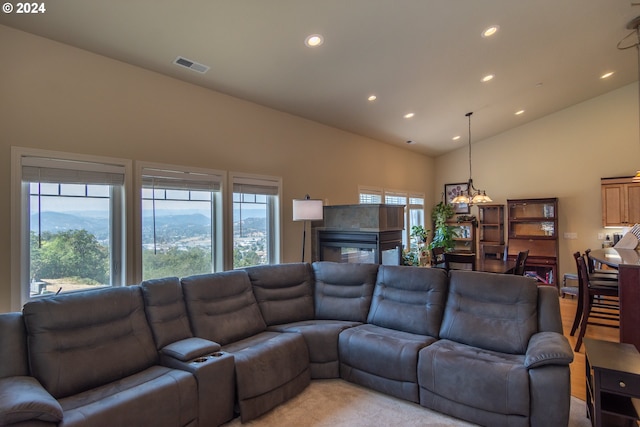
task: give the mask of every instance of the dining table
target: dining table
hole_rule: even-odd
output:
[[[595,261],[618,270],[618,284],[620,319],[620,342],[633,344],[640,351],[640,250],[632,249],[604,248],[592,250],[589,255]]]
[[[476,260],[476,270],[491,273],[512,274],[515,268],[515,260],[508,260],[478,257]]]
[[[476,271],[480,271],[485,272],[503,274],[513,274],[515,267],[515,260],[507,260],[495,258],[483,258],[477,255],[476,260]],[[434,266],[440,268],[445,268],[444,263],[440,263]]]

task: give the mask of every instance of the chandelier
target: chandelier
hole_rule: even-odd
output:
[[[463,191],[452,200],[451,203],[456,204],[467,204],[470,206],[474,204],[489,203],[493,200],[488,196],[487,196],[485,191],[477,189],[473,186],[472,172],[471,143],[471,116],[474,112],[470,112],[465,115],[468,119],[469,135],[468,139],[469,157],[469,179],[467,185],[467,189]]]

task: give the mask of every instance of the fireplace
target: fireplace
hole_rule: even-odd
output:
[[[361,204],[357,205],[324,206],[324,226],[316,229],[316,259],[323,261],[328,261],[348,263],[371,263],[391,265],[400,265],[402,256],[402,231],[404,227],[404,206],[400,205],[370,204]]]

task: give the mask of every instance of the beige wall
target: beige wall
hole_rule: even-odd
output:
[[[335,204],[357,203],[357,186],[366,185],[427,193],[429,205],[433,202],[434,162],[431,158],[211,91],[100,56],[5,27],[0,27],[0,97],[0,312],[10,310],[11,288],[10,255],[13,250],[10,243],[10,146],[17,146],[209,168],[239,172],[280,176],[283,180],[283,262],[299,261],[302,225],[291,221],[291,200],[308,194]]]
[[[560,279],[564,272],[575,272],[575,262],[572,257],[572,252],[601,247],[602,241],[597,239],[599,233],[611,234],[622,229],[603,229],[600,190],[600,177],[631,176],[640,166],[640,143],[638,137],[638,86],[634,83],[483,141],[473,144],[472,151],[474,184],[488,193],[496,203],[506,203],[506,199],[519,198],[559,197]],[[436,191],[441,191],[446,182],[465,182],[468,178],[468,147],[436,158]],[[482,121],[482,111],[473,115],[472,125]],[[566,233],[577,233],[578,239],[566,239],[562,236]],[[472,213],[477,215],[477,209],[472,207]]]

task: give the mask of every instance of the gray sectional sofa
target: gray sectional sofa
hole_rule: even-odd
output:
[[[18,426],[218,426],[239,415],[243,422],[257,417],[301,392],[313,379],[341,378],[477,424],[489,426],[567,426],[569,417],[571,348],[563,335],[557,293],[553,287],[538,286],[534,280],[519,276],[410,267],[318,262],[262,266],[198,276],[149,280],[138,285],[41,298],[25,305],[22,312],[0,314],[0,425]]]

